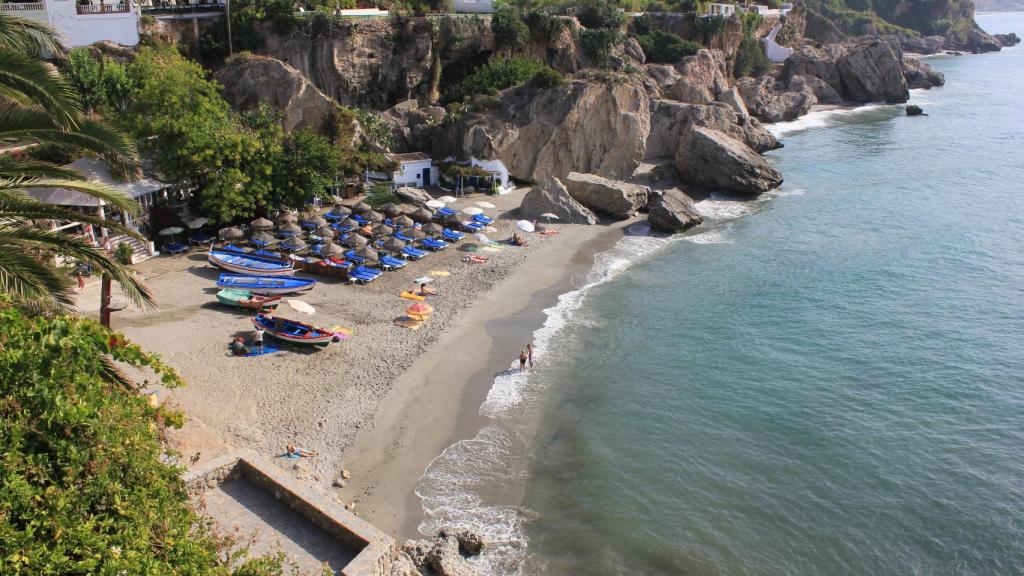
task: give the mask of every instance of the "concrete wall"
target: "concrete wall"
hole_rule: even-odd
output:
[[[395,171],[392,177],[396,186],[402,186],[423,187],[425,184],[422,178],[423,171],[428,168],[431,170],[431,180],[430,184],[437,184],[437,169],[433,167],[431,160],[417,161],[402,163],[397,171]]]
[[[340,572],[344,576],[387,576],[397,554],[396,543],[392,538],[369,523],[350,512],[330,497],[298,482],[266,458],[247,449],[212,460],[204,466],[185,473],[183,479],[190,495],[196,496],[229,480],[243,479],[268,492],[345,545],[361,552]]]
[[[100,5],[90,5],[89,9],[96,9],[97,13],[78,14],[75,0],[45,0],[50,25],[58,32],[66,46],[73,47],[86,46],[102,40],[108,40],[119,44],[131,46],[137,45],[139,41],[138,26],[138,14],[132,0],[127,0],[123,5],[127,12],[99,12]],[[118,6],[117,2],[104,2],[108,6]]]

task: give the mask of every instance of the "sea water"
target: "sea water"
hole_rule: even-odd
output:
[[[530,373],[501,372],[481,412],[492,422],[475,438],[454,444],[434,461],[417,488],[425,508],[424,532],[452,524],[482,530],[493,544],[475,564],[491,574],[882,575],[995,575],[1024,573],[1024,108],[1024,47],[987,55],[931,58],[928,62],[946,74],[947,86],[911,96],[930,116],[906,118],[900,106],[872,106],[850,112],[821,113],[773,128],[786,147],[769,155],[787,179],[782,189],[751,203],[720,196],[698,203],[708,222],[690,234],[668,238],[628,236],[598,258],[593,272],[549,310],[546,325],[536,333],[537,365]],[[1024,31],[1024,14],[980,17],[990,32]]]

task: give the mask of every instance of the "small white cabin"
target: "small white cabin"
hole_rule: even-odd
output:
[[[712,16],[732,17],[736,12],[736,5],[732,4],[716,3],[711,3],[706,6],[706,15]]]
[[[0,12],[34,20],[48,25],[56,31],[63,45],[67,47],[77,47],[86,46],[99,41],[110,41],[123,45],[133,46],[139,43],[138,25],[139,15],[137,8],[132,0],[90,0],[86,1],[66,0],[45,0],[40,2],[10,2],[0,4]]]
[[[415,152],[402,154],[391,154],[390,158],[399,164],[392,176],[395,187],[408,186],[420,188],[436,184],[438,176],[438,169],[434,166],[431,158],[422,152]]]
[[[493,0],[454,0],[453,5],[454,11],[457,13],[465,13],[490,14],[494,12],[494,4]]]

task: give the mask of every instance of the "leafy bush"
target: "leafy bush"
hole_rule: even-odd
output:
[[[617,29],[609,28],[578,29],[578,39],[584,52],[596,67],[608,67],[613,48],[622,42],[624,36]]]
[[[546,66],[536,72],[530,81],[535,85],[543,89],[549,89],[565,84],[565,78],[558,71]]]
[[[579,5],[579,10],[577,17],[581,25],[589,29],[608,28],[617,30],[623,26],[626,22],[627,18],[625,14],[619,10],[616,4],[608,0],[583,0]]]
[[[548,42],[555,40],[566,29],[568,25],[564,19],[541,10],[531,10],[525,14],[524,19],[535,41]]]
[[[389,186],[378,184],[373,186],[369,194],[364,201],[373,208],[378,208],[390,203],[399,203],[402,201],[393,191]]]
[[[656,29],[635,38],[644,51],[648,62],[672,64],[679,62],[683,57],[695,54],[703,47],[695,42],[686,40],[675,34]]]
[[[70,575],[101,574],[179,574],[210,575],[282,573],[281,563],[261,560],[241,565],[233,572],[231,565],[238,558],[190,508],[178,468],[164,463],[165,448],[160,439],[164,425],[181,425],[182,415],[150,404],[118,371],[116,363],[152,370],[167,388],[183,384],[174,371],[153,354],[147,353],[92,320],[67,317],[31,317],[8,303],[0,301],[0,481],[4,485],[0,495],[0,572],[7,574]]]
[[[501,4],[493,14],[491,24],[495,37],[496,47],[512,50],[520,47],[529,39],[530,29],[526,24],[519,9],[513,5]]]
[[[353,109],[354,114],[358,120],[363,133],[367,140],[375,147],[384,150],[391,149],[394,145],[394,140],[390,126],[384,118],[377,114],[359,109]]]
[[[537,59],[525,57],[513,57],[506,59],[493,59],[478,68],[457,84],[449,87],[445,90],[442,98],[445,103],[462,101],[478,95],[493,95],[500,91],[523,83],[531,79],[540,70],[545,67],[544,63]]]
[[[745,76],[750,76],[757,77],[767,73],[771,69],[771,65],[760,43],[751,36],[748,35],[743,37],[737,51],[733,71],[734,77],[739,78]]]
[[[127,265],[132,263],[132,259],[134,255],[134,250],[132,246],[126,242],[120,242],[117,247],[117,259],[123,264]]]

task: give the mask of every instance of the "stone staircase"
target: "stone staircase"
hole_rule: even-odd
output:
[[[116,235],[111,236],[110,247],[111,255],[116,257],[116,251],[119,244],[124,242],[130,245],[134,251],[132,262],[134,264],[142,262],[151,258],[155,255],[150,249],[149,244],[132,237],[124,235]]]

